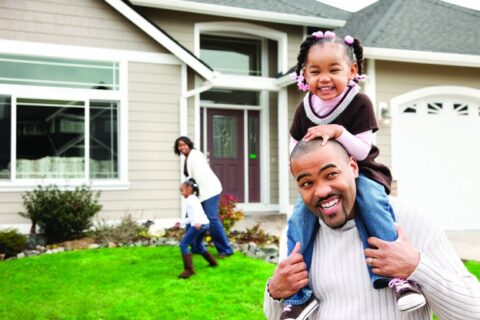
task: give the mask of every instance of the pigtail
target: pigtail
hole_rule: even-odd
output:
[[[355,55],[356,61],[358,68],[358,75],[362,75],[364,71],[364,62],[363,51],[363,47],[358,39],[355,38],[353,41],[352,47],[354,55]]]
[[[197,183],[195,179],[193,178],[188,178],[186,182],[186,184],[190,185],[192,188],[194,194],[198,197],[199,195],[199,188]]]
[[[305,39],[301,44],[299,53],[297,56],[297,63],[295,68],[295,72],[297,76],[299,76],[303,75],[302,72],[302,68],[304,67],[308,52],[311,47],[317,40],[317,38],[312,35],[308,35]]]

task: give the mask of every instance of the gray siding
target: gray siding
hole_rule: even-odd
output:
[[[278,172],[279,168],[278,153],[278,95],[274,93],[270,93],[269,98],[269,125],[270,163],[270,204],[279,204],[279,183]]]
[[[104,1],[96,0],[1,0],[0,5],[0,38],[5,39],[48,43],[55,44],[85,46],[156,52],[166,52],[164,49]]]

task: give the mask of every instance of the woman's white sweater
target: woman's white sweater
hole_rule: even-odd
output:
[[[422,320],[431,319],[432,309],[439,319],[452,320],[457,319],[480,320],[480,286],[478,280],[468,272],[450,244],[443,231],[427,216],[420,213],[413,207],[392,198],[392,205],[395,211],[398,223],[404,230],[414,245],[421,253],[421,262],[409,279],[417,282],[427,300],[427,304],[424,308],[408,313],[398,312],[393,290],[389,288],[377,290],[372,288],[366,265],[361,242],[353,219],[340,229],[331,229],[322,222],[315,241],[310,278],[310,282],[315,295],[319,302],[319,308],[309,319],[346,320],[352,319],[377,320],[401,319],[406,320]],[[265,289],[264,311],[268,319],[279,319],[282,309],[281,301],[272,299]]]
[[[210,198],[220,194],[222,191],[222,186],[220,181],[211,168],[206,159],[203,153],[196,149],[192,149],[189,154],[186,160],[187,162],[187,170],[190,177],[195,179],[199,187],[199,194],[198,198],[202,202]]]

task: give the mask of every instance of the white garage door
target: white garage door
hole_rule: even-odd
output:
[[[395,116],[392,120],[392,164],[394,176],[398,183],[398,197],[413,201],[428,209],[437,219],[444,229],[480,229],[480,111],[478,103],[467,99],[437,96],[398,107]]]

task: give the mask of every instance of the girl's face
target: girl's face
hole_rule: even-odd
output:
[[[181,184],[180,189],[180,191],[183,197],[186,198],[193,193],[193,188],[190,186],[185,184]]]
[[[182,154],[186,156],[190,153],[191,149],[190,148],[184,141],[180,140],[179,140],[177,145],[178,151]]]
[[[357,63],[350,63],[342,46],[336,43],[325,43],[314,45],[310,48],[308,53],[304,71],[304,76],[310,88],[311,92],[323,100],[330,100],[340,95],[344,91],[350,79],[351,81],[357,72]]]

